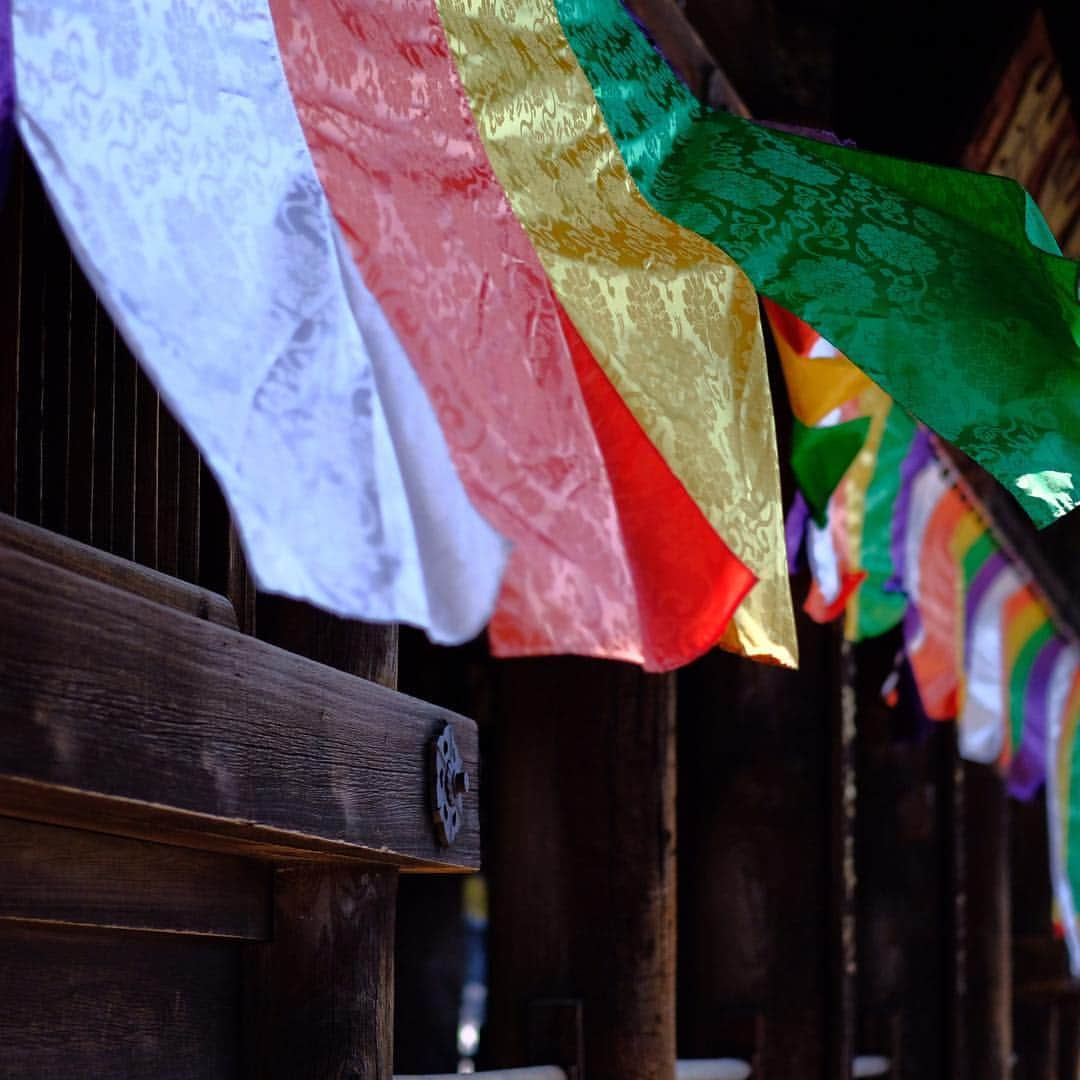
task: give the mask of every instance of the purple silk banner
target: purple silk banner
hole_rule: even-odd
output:
[[[902,581],[908,523],[911,510],[912,486],[916,476],[934,458],[929,429],[920,426],[912,442],[909,452],[902,465],[901,484],[894,511],[891,542],[891,552],[894,570],[893,576],[883,587],[888,591],[902,591],[904,586]],[[910,610],[914,611],[914,604]]]
[[[1007,784],[1009,795],[1030,802],[1044,781],[1046,773],[1046,742],[1049,719],[1048,710],[1051,675],[1061,653],[1066,646],[1065,640],[1055,636],[1049,640],[1036,657],[1029,676],[1024,705],[1024,730],[1022,740],[1011,762]]]
[[[7,180],[11,147],[13,139],[14,80],[13,68],[11,8],[9,0],[0,0],[0,196],[3,195]]]

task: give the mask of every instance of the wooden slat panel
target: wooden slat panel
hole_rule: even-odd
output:
[[[231,942],[172,938],[166,936],[0,926],[0,1076],[6,1080],[40,1080],[64,1077],[120,1077],[131,1080],[233,1080],[239,1066],[240,945]]]
[[[176,580],[168,576],[57,535],[49,531],[0,514],[0,545],[64,569],[223,626],[235,628],[237,623],[231,604],[222,596]]]
[[[6,198],[0,199],[0,237],[3,241],[4,256],[0,261],[0,377],[0,513],[14,513],[16,504],[17,456],[17,420],[20,321],[24,235],[22,209],[26,162],[23,154],[17,151],[13,156],[10,179]]]
[[[135,395],[134,530],[134,560],[147,566],[158,569],[158,520],[159,413],[160,402],[155,388],[140,367],[136,372]]]
[[[135,494],[137,451],[136,438],[137,372],[136,363],[117,332],[113,330],[114,361],[113,368],[113,437],[111,514],[112,520],[112,552],[128,559],[135,559]]]
[[[69,407],[67,449],[64,480],[66,489],[64,531],[67,536],[88,544],[93,538],[92,511],[95,447],[98,301],[92,289],[81,272],[76,262],[72,259],[71,326],[69,342]]]
[[[235,850],[317,852],[439,869],[474,868],[480,860],[475,788],[467,798],[463,827],[453,848],[439,849],[430,820],[428,784],[430,741],[450,719],[474,784],[478,775],[477,731],[471,721],[228,630],[0,548],[0,609],[24,613],[0,623],[0,812],[78,825],[88,820],[112,831],[208,846],[208,836]]]
[[[41,356],[42,378],[42,406],[41,525],[59,532],[66,532],[66,497],[68,482],[68,436],[70,413],[70,378],[73,260],[57,220],[48,212],[32,241],[43,248],[45,260],[45,281],[43,297],[43,331]]]
[[[94,448],[91,469],[92,532],[90,541],[95,547],[112,552],[115,547],[115,526],[113,508],[113,497],[115,478],[115,415],[116,337],[114,327],[99,302],[97,306],[94,330]]]
[[[269,938],[271,868],[252,860],[0,817],[0,921],[27,920],[257,940]]]
[[[23,172],[20,224],[22,231],[18,328],[17,467],[16,515],[40,525],[42,516],[42,492],[43,398],[42,367],[46,326],[45,317],[47,249],[42,241],[48,214],[43,193],[33,170],[27,165]]]

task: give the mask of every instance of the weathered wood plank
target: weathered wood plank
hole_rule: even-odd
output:
[[[342,867],[285,867],[276,871],[274,889],[274,936],[271,942],[247,947],[248,989],[245,1007],[245,1074],[253,1080],[392,1080],[394,916],[397,870]]]
[[[48,1077],[120,1077],[131,1080],[234,1080],[239,1066],[239,1025],[240,945],[230,942],[159,935],[0,926],[0,1076],[6,1080],[41,1080]]]
[[[258,940],[269,938],[271,869],[252,860],[0,817],[0,921],[34,921]]]
[[[0,620],[0,812],[199,846],[217,845],[240,852],[317,853],[433,869],[476,868],[480,855],[475,785],[466,802],[463,827],[452,849],[439,848],[430,819],[428,783],[430,740],[450,721],[474,784],[479,774],[476,726],[464,718],[302,658],[220,626],[179,613],[0,546],[0,608],[22,617]]]
[[[236,628],[237,621],[231,605],[226,598],[208,590],[187,584],[167,575],[0,513],[0,547],[26,554],[35,559],[144,598],[225,627]]]

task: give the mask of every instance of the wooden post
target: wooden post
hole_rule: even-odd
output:
[[[492,752],[485,789],[491,793],[485,825],[486,865],[491,878],[490,1011],[482,1050],[484,1067],[508,1067],[525,1062],[530,1005],[541,998],[581,999],[587,1080],[673,1080],[675,1063],[675,684],[673,678],[645,675],[627,665],[574,659],[504,662],[493,670],[499,722],[490,733]]]
[[[257,1080],[392,1080],[394,908],[397,879],[396,870],[358,870],[352,867],[295,866],[275,871],[273,941],[248,947],[249,969],[247,1076]]]
[[[298,865],[277,867],[274,877],[273,940],[247,947],[247,1013],[246,1068],[250,1080],[390,1080],[393,1074],[395,913],[398,879],[397,869]],[[234,569],[249,627],[263,639],[317,661],[394,689],[397,683],[398,637],[397,626],[379,626],[341,619],[294,600],[260,594],[254,603],[248,577]]]
[[[850,973],[844,969],[838,945],[846,911],[836,903],[849,891],[838,878],[843,868],[829,857],[837,843],[842,848],[849,827],[838,815],[833,739],[840,719],[835,700],[839,684],[835,640],[800,618],[800,671],[769,668],[717,651],[688,666],[679,676],[679,1055],[685,1058],[739,1057],[753,1061],[754,1077],[763,1080],[828,1076],[841,1051],[834,1042],[838,1028],[847,1046],[851,1028]]]
[[[968,1077],[972,1080],[1006,1080],[1011,1076],[1012,1036],[1012,980],[1009,869],[1009,828],[1007,798],[1000,778],[987,766],[964,764],[965,815],[964,840],[966,875],[967,957],[965,1027],[972,1035],[968,1040]]]

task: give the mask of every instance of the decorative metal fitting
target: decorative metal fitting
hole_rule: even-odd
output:
[[[434,796],[432,813],[440,846],[448,847],[452,845],[461,827],[463,811],[464,795],[470,790],[470,778],[464,766],[464,762],[456,743],[452,726],[448,723],[433,742],[433,776]]]

